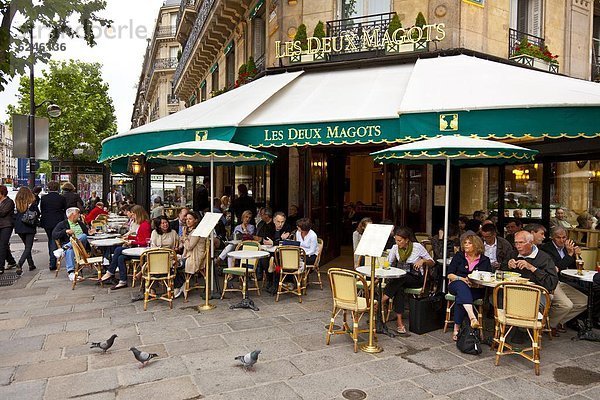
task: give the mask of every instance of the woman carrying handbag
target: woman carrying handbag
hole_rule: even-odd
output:
[[[39,221],[40,212],[38,206],[35,195],[28,187],[21,187],[18,191],[15,200],[16,209],[15,224],[15,232],[21,239],[25,246],[25,248],[17,264],[16,274],[22,275],[22,268],[26,259],[29,266],[29,272],[36,269],[32,255],[32,248]]]

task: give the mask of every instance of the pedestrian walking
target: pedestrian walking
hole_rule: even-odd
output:
[[[21,187],[17,193],[15,200],[16,209],[15,224],[15,232],[20,238],[24,244],[25,248],[17,264],[16,274],[22,275],[22,267],[27,259],[30,272],[36,269],[32,255],[32,249],[37,228],[39,221],[40,212],[38,206],[34,193],[27,187]]]
[[[41,217],[40,226],[45,230],[48,240],[49,262],[49,269],[52,271],[56,270],[57,266],[57,260],[53,252],[57,249],[56,242],[52,239],[52,232],[55,226],[66,218],[66,200],[58,191],[60,186],[58,182],[54,181],[50,181],[47,186],[49,193],[41,198],[40,211],[41,209]]]
[[[83,213],[84,206],[83,201],[80,196],[76,191],[74,185],[70,182],[65,182],[62,187],[63,193],[66,203],[66,209],[76,207]]]
[[[8,191],[6,185],[0,185],[0,274],[4,273],[5,264],[8,260],[8,269],[14,267],[16,263],[13,258],[9,248],[9,242],[14,226],[14,213],[15,205],[12,199],[8,198]]]

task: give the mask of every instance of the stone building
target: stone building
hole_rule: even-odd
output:
[[[8,126],[0,122],[0,176],[2,179],[3,183],[13,182],[11,180],[16,178],[17,160],[13,156],[13,137],[12,132]]]

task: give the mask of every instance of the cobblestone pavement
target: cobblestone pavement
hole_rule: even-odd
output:
[[[426,398],[477,399],[600,399],[600,343],[570,341],[573,331],[549,342],[545,336],[542,352],[541,376],[535,377],[532,364],[515,356],[504,357],[498,367],[493,366],[493,353],[485,346],[482,356],[470,356],[458,352],[448,333],[436,332],[397,339],[379,337],[379,343],[386,350],[379,354],[353,353],[351,339],[344,335],[334,336],[330,346],[325,345],[325,325],[328,321],[331,301],[329,289],[311,289],[300,305],[295,297],[283,296],[277,304],[270,295],[252,296],[261,311],[230,310],[228,306],[239,299],[239,295],[229,294],[229,300],[213,300],[216,310],[198,313],[195,308],[200,302],[199,293],[192,293],[189,304],[177,298],[171,311],[165,302],[152,302],[145,313],[142,302],[130,301],[137,290],[126,289],[113,292],[84,281],[73,292],[64,272],[57,278],[47,270],[44,242],[36,242],[38,271],[28,272],[13,286],[0,288],[0,399],[138,399],[149,398],[190,399],[342,399],[342,392],[348,388],[365,391],[369,399]],[[253,370],[246,371],[236,364],[234,357],[257,348],[262,350],[259,362]],[[140,369],[128,350],[132,346],[159,354],[145,369]],[[106,355],[89,348],[89,342],[104,340],[114,333],[119,334],[114,346]],[[16,253],[20,246],[12,244]]]

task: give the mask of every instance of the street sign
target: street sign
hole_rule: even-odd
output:
[[[13,157],[18,158],[29,158],[28,145],[28,123],[29,115],[12,114],[13,143]],[[49,120],[46,118],[41,118],[35,117],[35,159],[48,160],[49,158]]]

